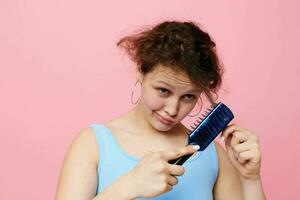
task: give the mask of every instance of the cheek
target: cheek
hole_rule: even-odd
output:
[[[186,116],[192,111],[195,104],[185,104],[183,103],[180,107],[179,113],[178,115],[183,117],[184,118]]]
[[[144,93],[143,96],[143,104],[151,110],[157,110],[161,109],[164,105],[164,100],[163,98],[159,98],[155,93],[151,93],[147,92],[149,93]]]
[[[155,110],[160,110],[163,106],[164,104],[162,100],[155,98],[149,98],[146,102],[147,105],[150,109]]]

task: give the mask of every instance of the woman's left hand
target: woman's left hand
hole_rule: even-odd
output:
[[[260,178],[261,156],[259,145],[258,137],[250,131],[235,124],[231,124],[224,129],[221,135],[221,138],[224,137],[225,144],[229,158],[232,164],[237,170],[242,181],[245,180],[256,180]]]

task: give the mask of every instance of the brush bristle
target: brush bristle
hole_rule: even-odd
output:
[[[204,150],[214,139],[225,127],[233,118],[233,114],[232,113],[228,107],[221,103],[219,103],[212,106],[211,107],[213,108],[207,111],[203,112],[206,114],[202,114],[199,118],[200,119],[195,121],[198,123],[194,123],[191,127],[192,131],[188,134],[190,135],[189,139],[189,143],[197,143],[201,146],[200,150]]]

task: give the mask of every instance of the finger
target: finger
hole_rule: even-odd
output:
[[[173,185],[169,184],[167,184],[167,187],[165,191],[167,192],[172,190],[173,189]]]
[[[245,163],[246,161],[255,163],[258,162],[260,157],[259,156],[259,151],[255,150],[250,150],[246,151],[239,153],[238,157],[238,161],[242,163]]]
[[[240,142],[240,138],[239,136],[235,136],[235,135],[234,133],[230,142],[230,146],[234,155],[235,158],[238,158],[239,153],[242,153],[240,152],[251,150],[252,146],[253,146],[253,142],[249,141],[243,142],[245,143],[240,143],[239,140]]]
[[[170,175],[169,175],[167,179],[167,183],[173,186],[174,184],[175,186],[178,182],[178,178],[174,176]]]
[[[246,142],[248,138],[248,134],[239,130],[236,130],[232,132],[232,138],[230,142],[231,146],[238,145],[236,144],[244,143]]]
[[[237,153],[241,153],[240,152],[251,150],[249,149],[253,148],[253,143],[248,141],[246,142],[234,145],[232,145],[232,150]]]
[[[163,158],[166,160],[171,160],[181,157],[181,156],[195,153],[197,151],[196,146],[188,145],[190,146],[183,147],[178,149],[167,151],[163,151],[159,153],[161,153]],[[197,148],[199,149],[198,146]]]
[[[232,135],[231,135],[227,136],[227,138],[225,140],[225,144],[227,150],[230,146],[231,141],[232,137]]]
[[[233,151],[237,153],[244,152],[242,151],[247,151],[253,149],[257,149],[259,148],[257,143],[254,142],[250,140],[247,141],[243,143],[237,144],[232,146]]]
[[[243,158],[242,156],[238,154],[237,159],[239,163],[243,164],[247,162],[247,159]]]
[[[251,158],[252,154],[252,152],[248,150],[249,151],[245,151],[238,154],[238,158],[237,158],[240,163],[244,163]]]
[[[227,149],[230,145],[231,147],[237,144],[244,143],[248,140],[248,133],[247,133],[243,131],[237,130],[233,130],[233,132],[229,133],[227,133],[227,137],[225,139],[225,144]]]
[[[229,125],[222,131],[221,136],[222,137],[225,139],[231,134],[235,131],[240,131],[249,132],[245,129],[244,129],[241,127],[235,124],[231,124]]]
[[[169,164],[169,172],[170,174],[175,176],[179,176],[183,175],[185,171],[184,167],[183,167],[179,165],[175,165]]]

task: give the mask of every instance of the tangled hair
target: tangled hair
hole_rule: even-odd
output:
[[[203,90],[211,103],[215,102],[212,94],[216,94],[221,84],[222,79],[223,69],[219,61],[216,51],[216,46],[209,34],[199,28],[195,23],[191,22],[165,21],[151,28],[147,28],[132,35],[123,37],[117,42],[117,46],[123,48],[130,57],[132,61],[136,63],[140,71],[144,74],[152,71],[156,66],[160,64],[164,66],[171,67],[173,70],[185,72],[193,83]]]

